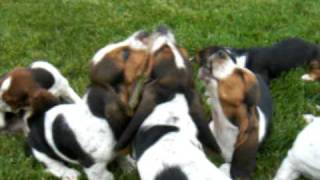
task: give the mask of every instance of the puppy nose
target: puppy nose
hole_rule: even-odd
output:
[[[158,32],[164,35],[168,33],[169,31],[169,30],[165,25],[161,25],[157,28],[157,32]]]
[[[226,58],[226,54],[224,50],[220,50],[217,52],[217,56],[222,59]]]
[[[137,39],[142,41],[143,40],[149,36],[149,33],[145,31],[140,31],[137,35],[136,37]]]

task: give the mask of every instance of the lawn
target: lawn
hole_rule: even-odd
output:
[[[109,42],[123,39],[136,30],[143,29],[150,30],[160,24],[166,24],[175,32],[178,43],[188,49],[191,56],[199,49],[211,44],[217,44],[238,47],[244,47],[268,45],[283,38],[297,36],[316,43],[320,43],[320,25],[319,21],[320,9],[320,1],[316,0],[303,1],[299,0],[248,0],[244,1],[232,0],[221,1],[217,0],[179,0],[175,1],[153,0],[137,0],[133,1],[125,0],[120,1],[82,0],[0,0],[0,73],[4,73],[16,66],[25,66],[38,59],[46,59],[56,65],[70,81],[75,90],[82,94],[88,84],[88,63],[90,59],[97,50]],[[313,106],[320,98],[317,92],[320,87],[319,83],[304,83],[300,81],[300,77],[305,71],[304,67],[283,74],[279,79],[272,82],[271,87],[274,103],[274,116],[272,124],[271,134],[258,155],[256,173],[252,176],[257,180],[267,180],[272,178],[291,145],[297,134],[305,125],[301,114],[308,112],[316,112]],[[44,172],[42,166],[33,159],[24,156],[24,138],[19,136],[0,135],[0,180],[11,179],[15,180],[30,179],[55,179]],[[116,179],[123,180],[138,179],[136,173],[128,174],[116,172]],[[214,158],[217,165],[222,161],[218,158]]]

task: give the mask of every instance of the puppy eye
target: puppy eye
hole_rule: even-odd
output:
[[[128,60],[128,59],[130,55],[130,49],[129,48],[125,48],[124,50],[123,48],[122,55],[122,56],[124,60]]]

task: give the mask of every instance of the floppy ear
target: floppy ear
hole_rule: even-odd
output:
[[[238,69],[237,72],[242,78],[243,80],[245,89],[244,102],[248,107],[255,106],[257,105],[260,97],[259,85],[257,80],[255,76],[251,71],[244,69]]]
[[[200,98],[195,90],[192,90],[185,94],[189,97],[187,97],[190,108],[190,114],[198,130],[198,138],[202,144],[203,144],[211,150],[215,152],[219,153],[220,151],[219,145],[217,144],[216,140],[213,135],[209,128],[209,122],[206,118],[204,112],[203,106],[200,102]]]
[[[237,140],[236,148],[233,154],[231,166],[231,174],[232,178],[248,179],[249,180],[251,172],[253,172],[255,168],[256,164],[256,156],[258,148],[258,122],[256,118],[257,116],[256,112],[253,107],[252,109],[248,111],[255,111],[253,112],[246,112],[247,116],[243,117],[246,118],[248,123],[246,128],[245,131],[240,132],[240,133]]]
[[[157,97],[161,89],[162,88],[156,85],[157,81],[153,81],[148,84],[145,89],[142,96],[142,99],[138,107],[136,112],[128,125],[118,141],[114,149],[117,151],[121,150],[125,148],[130,144],[142,123],[147,117],[154,109],[157,104],[159,103],[158,100],[159,98]]]

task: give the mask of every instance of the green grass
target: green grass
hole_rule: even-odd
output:
[[[320,25],[319,21],[320,9],[320,1],[316,0],[303,1],[299,0],[248,0],[244,1],[230,0],[225,1],[211,0],[181,0],[173,1],[155,0],[151,1],[141,0],[132,1],[126,0],[119,1],[85,0],[0,0],[0,73],[4,73],[16,66],[25,66],[37,59],[47,59],[59,68],[70,81],[77,92],[83,93],[88,83],[87,77],[89,60],[97,50],[109,42],[123,39],[133,32],[142,28],[150,30],[160,24],[166,24],[173,29],[180,44],[188,49],[191,56],[198,49],[211,44],[218,44],[239,47],[247,47],[261,45],[267,45],[286,37],[298,36],[315,43],[320,43]],[[320,100],[318,93],[319,83],[303,83],[299,79],[305,70],[301,68],[285,74],[280,78],[272,83],[271,88],[274,101],[274,115],[271,134],[258,155],[257,169],[253,179],[262,180],[267,180],[273,177],[281,161],[285,156],[297,134],[305,126],[301,115],[306,112],[316,112],[312,106]],[[23,147],[24,138],[19,136],[15,137],[2,135],[0,139],[0,179],[55,179],[51,176],[46,174],[40,164],[33,159],[25,157]],[[124,174],[117,172],[117,179],[124,180],[138,179],[136,173],[130,174]]]

